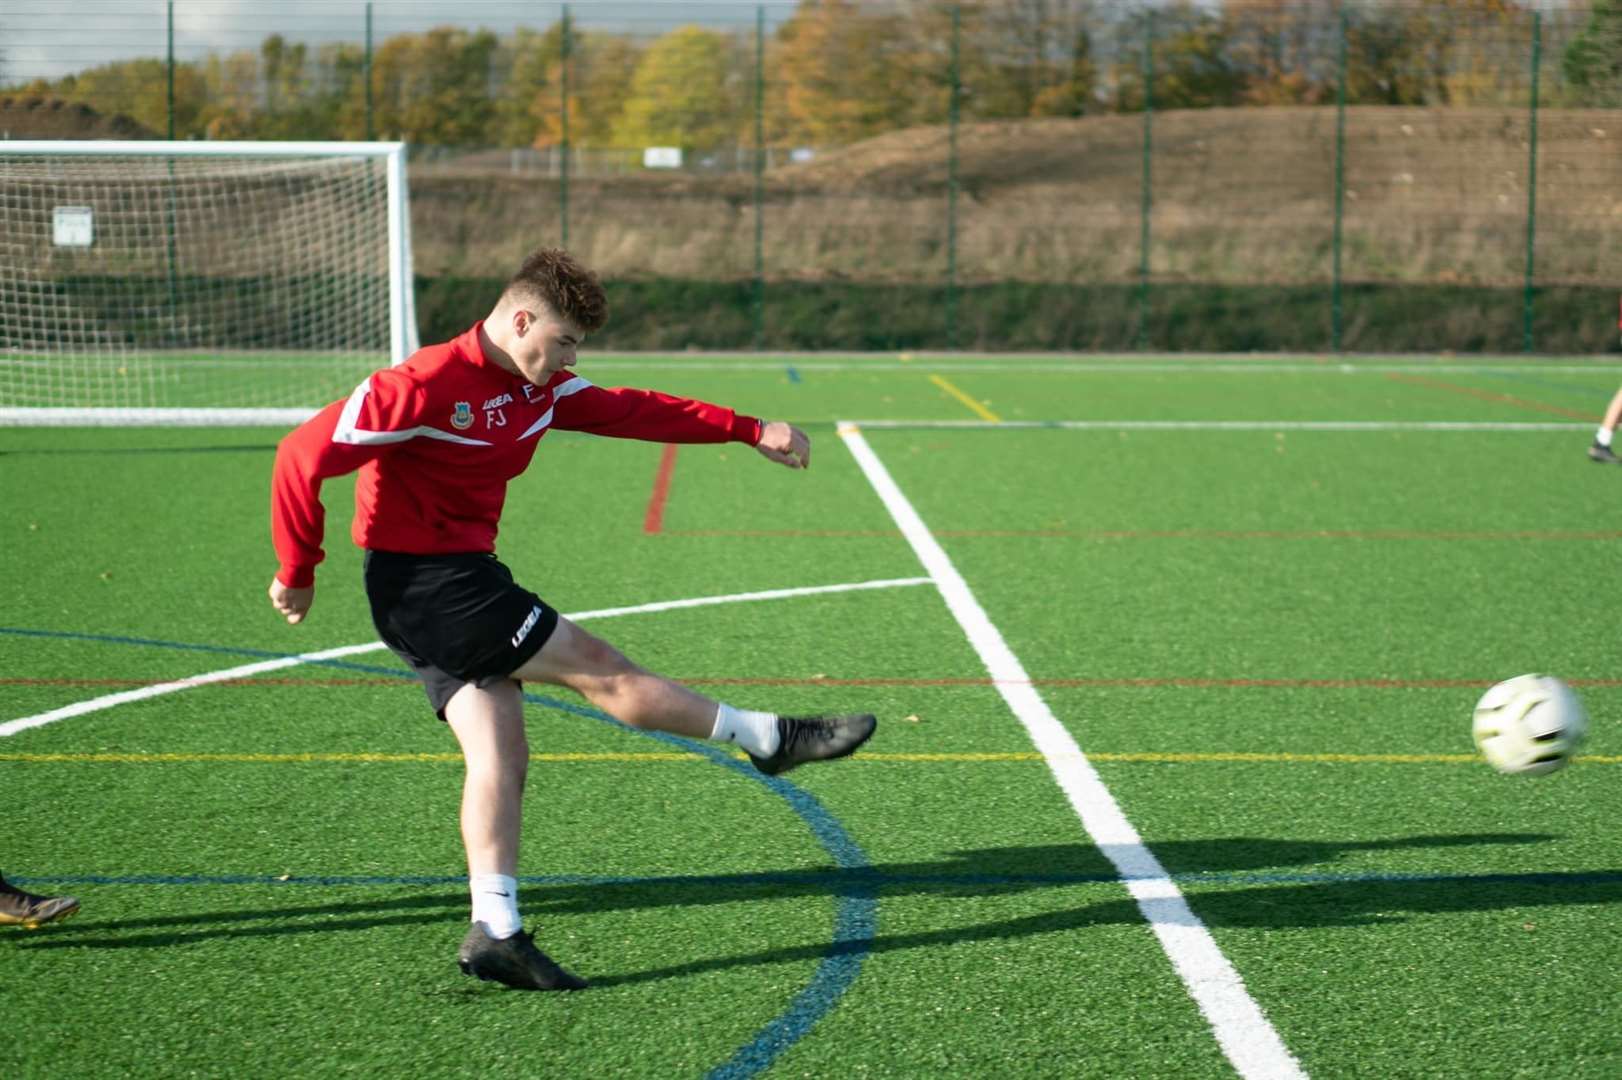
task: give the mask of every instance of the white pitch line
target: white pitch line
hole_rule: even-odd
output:
[[[876,580],[859,583],[782,589],[651,603],[629,607],[609,608],[570,614],[564,616],[575,621],[588,619],[647,613],[728,603],[777,599],[833,593],[932,584],[931,579],[926,577]]]
[[[1123,431],[1281,431],[1364,432],[1548,432],[1593,429],[1594,422],[1391,421],[1275,420],[1005,420],[994,422],[975,419],[875,419],[842,421],[855,427],[883,430],[928,429],[1045,429]]]
[[[0,724],[0,738],[62,720],[136,701],[304,664],[380,650],[386,647],[382,642],[369,642],[272,659],[201,674],[173,681],[97,697],[49,711]],[[714,605],[930,584],[930,577],[913,577],[831,585],[793,588],[655,602],[640,605],[569,613],[563,616],[576,621]]]
[[[1054,715],[945,552],[854,424],[842,421],[839,434],[932,579],[1011,710],[1026,729],[1094,843],[1110,859],[1209,1024],[1230,1063],[1245,1078],[1303,1078],[1306,1074],[1247,991],[1240,977],[1191,908],[1168,873],[1138,835],[1075,740]]]
[[[123,704],[168,694],[200,686],[286,668],[309,662],[324,660],[371,651],[383,647],[380,642],[340,647],[253,663],[187,677],[182,679],[103,696],[0,724],[0,737],[11,736],[23,731],[73,717]]]

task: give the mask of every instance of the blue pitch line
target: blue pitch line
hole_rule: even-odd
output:
[[[766,775],[714,746],[664,733],[631,728],[594,709],[527,692],[523,696],[527,702],[598,720],[705,758],[763,786],[787,802],[841,869],[856,872],[855,879],[841,888],[832,941],[810,981],[779,1016],[765,1026],[727,1061],[708,1074],[719,1080],[739,1080],[759,1074],[814,1027],[832,1009],[854,981],[872,947],[877,919],[877,877],[864,852],[839,822],[816,798],[788,781]],[[106,635],[0,627],[2,634],[157,647],[269,658],[289,658],[299,655],[220,646],[198,645]],[[340,661],[305,661],[333,668],[388,675],[406,680],[414,677],[404,670]],[[398,884],[434,884],[467,880],[455,877],[444,881],[399,879]]]

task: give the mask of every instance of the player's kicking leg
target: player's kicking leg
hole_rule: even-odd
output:
[[[757,770],[775,776],[808,762],[837,759],[852,754],[873,735],[877,721],[871,714],[795,717],[737,709],[698,694],[677,683],[640,668],[607,644],[562,617],[541,650],[516,672],[513,677],[564,685],[584,695],[591,703],[627,725],[696,738],[734,742],[746,751]]]
[[[0,925],[20,925],[30,929],[35,929],[47,923],[62,921],[78,912],[81,903],[76,899],[68,896],[52,897],[32,894],[12,886],[0,876]]]

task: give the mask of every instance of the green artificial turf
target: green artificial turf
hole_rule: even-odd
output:
[[[867,426],[864,436],[1209,933],[1304,1072],[1325,1076],[1615,1077],[1621,1069],[1621,754],[1612,586],[1622,548],[1621,471],[1581,456],[1619,371],[1571,362],[1066,360],[1060,358],[607,358],[589,377],[695,395],[806,426],[815,444],[809,472],[782,471],[740,445],[680,447],[658,532],[645,529],[661,447],[554,432],[510,491],[497,550],[521,580],[565,613],[927,574],[835,430],[835,420],[974,421],[978,415],[938,379],[1005,421],[1181,421],[1164,429]],[[722,762],[591,717],[568,691],[532,685],[522,904],[544,947],[595,985],[572,997],[512,993],[462,977],[453,958],[467,919],[454,742],[386,649],[280,669],[74,715],[0,739],[8,824],[0,870],[38,892],[71,892],[84,902],[77,919],[33,932],[0,927],[0,981],[8,1011],[0,1068],[6,1077],[582,1074],[844,1076],[1231,1076],[1234,1068],[1112,863],[1093,843],[936,588],[919,584],[586,619],[584,624],[645,665],[740,705],[794,712],[874,710],[879,734],[851,761],[795,771],[788,798]],[[349,530],[353,481],[328,482],[327,555],[310,619],[289,628],[269,608],[268,483],[275,429],[0,429],[0,724],[153,683],[374,640]],[[1534,669],[1574,681],[1593,721],[1583,759],[1549,778],[1501,778],[1471,753],[1469,711],[1488,683]],[[1206,421],[1546,422],[1552,430],[1211,430]]]

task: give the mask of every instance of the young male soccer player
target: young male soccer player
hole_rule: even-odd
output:
[[[53,897],[36,895],[17,888],[0,877],[0,925],[20,925],[34,930],[47,923],[68,919],[80,909],[79,900],[69,896]]]
[[[625,725],[737,743],[767,775],[852,753],[870,737],[877,723],[872,715],[796,718],[732,708],[644,670],[521,587],[492,552],[507,482],[527,468],[541,437],[552,428],[667,442],[745,442],[773,461],[798,469],[810,462],[806,434],[785,422],[765,422],[715,405],[636,389],[603,389],[572,373],[579,343],[606,321],[606,299],[597,278],[560,249],[541,249],[525,260],[486,319],[450,342],[422,349],[402,364],[373,374],[346,399],[332,404],[281,441],[273,473],[272,532],[280,567],[268,590],[271,602],[290,624],[302,621],[311,606],[324,522],[319,490],[323,479],[358,470],[353,538],[365,550],[364,579],[374,623],[383,641],[418,674],[434,710],[456,735],[467,766],[460,816],[472,892],[472,925],[458,955],[463,972],[524,989],[580,989],[586,984],[538,951],[519,920],[516,883],[521,801],[528,760],[520,682],[530,680],[568,686]]]

